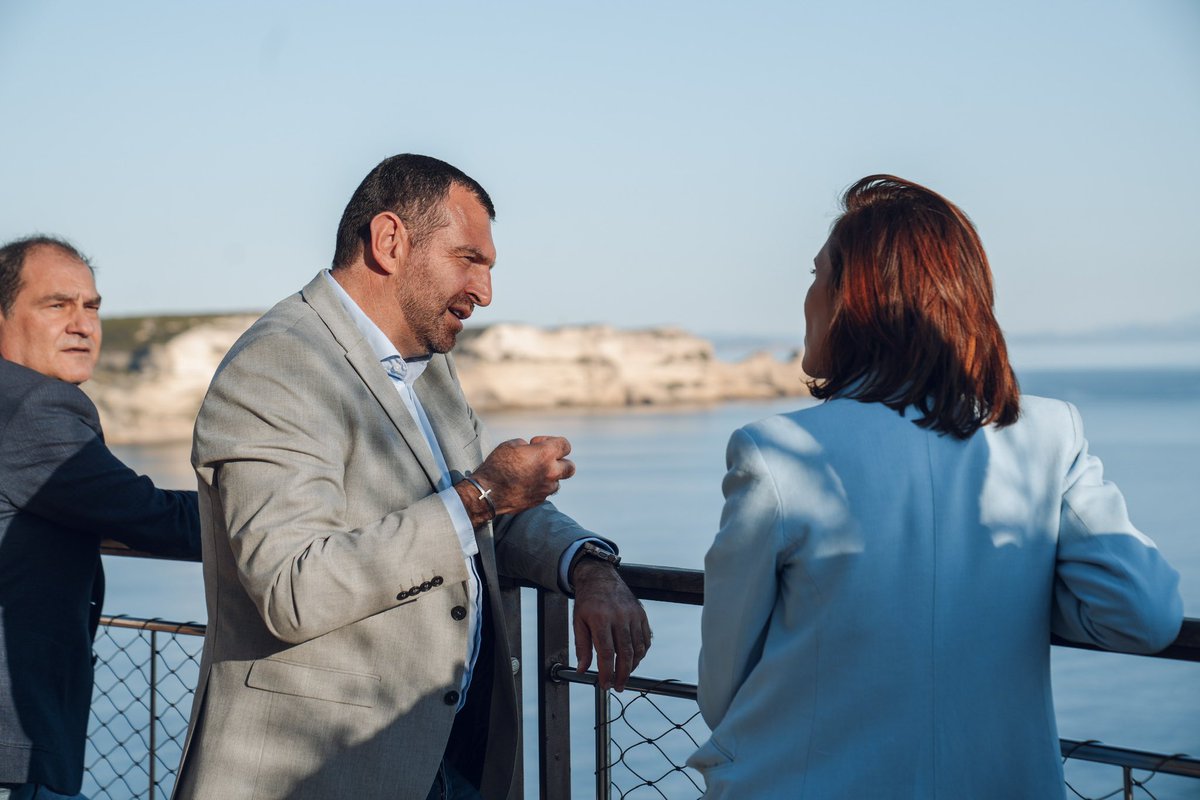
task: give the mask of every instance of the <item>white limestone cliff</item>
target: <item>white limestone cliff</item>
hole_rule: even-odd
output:
[[[190,440],[196,415],[217,366],[231,346],[256,318],[252,314],[226,317],[214,317],[169,338],[166,342],[154,344],[130,354],[106,354],[92,379],[81,387],[97,405],[108,443],[141,444]]]
[[[463,336],[454,354],[465,393],[476,410],[700,404],[740,399],[762,399],[806,393],[798,352],[783,361],[761,352],[735,364],[716,359],[712,343],[678,329],[664,328],[630,331],[599,325],[544,329],[522,324],[499,324]],[[84,388],[98,406],[108,441],[115,443],[146,443],[189,440],[195,416],[213,373],[232,343],[253,322],[254,316],[211,317],[165,340],[131,353],[106,356],[105,365]]]
[[[476,408],[614,407],[618,406],[710,403],[734,399],[755,399],[805,393],[798,355],[782,363],[764,352],[736,364],[717,360],[711,342],[674,328],[627,331],[599,325],[547,330],[528,325],[506,324],[493,326],[461,344],[454,353],[464,391]]]

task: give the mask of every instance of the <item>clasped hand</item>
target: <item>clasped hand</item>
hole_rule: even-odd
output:
[[[517,513],[542,503],[549,496],[557,492],[561,481],[568,479],[575,473],[575,464],[565,457],[572,451],[569,443],[564,437],[550,436],[536,436],[527,442],[523,439],[512,439],[499,444],[471,476],[491,491],[489,495],[497,514]]]

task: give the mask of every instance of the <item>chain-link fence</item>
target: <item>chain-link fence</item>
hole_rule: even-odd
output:
[[[1095,740],[1081,741],[1062,739],[1060,743],[1069,798],[1084,800],[1108,800],[1116,797],[1151,800],[1161,798],[1200,798],[1200,761],[1185,754],[1168,755],[1108,746]],[[1110,789],[1114,771],[1121,781],[1119,786]]]
[[[703,796],[703,778],[684,763],[689,755],[708,738],[709,730],[698,714],[695,684],[631,678],[624,696],[609,692],[595,691],[596,797],[600,800],[634,798],[659,798],[663,800],[694,800]],[[1077,770],[1075,778],[1068,768],[1066,786],[1070,797],[1085,800],[1107,800],[1115,797],[1156,799],[1161,797],[1200,798],[1200,760],[1181,754],[1166,755],[1109,746],[1099,742],[1061,740],[1062,760]],[[554,680],[595,686],[598,677],[595,671],[579,675],[565,666],[550,671]],[[1096,770],[1104,770],[1106,787],[1098,790],[1080,785],[1081,780],[1096,784]],[[1090,776],[1077,774],[1080,769],[1090,771]],[[1121,782],[1114,789],[1112,780]]]
[[[701,718],[695,700],[694,687],[669,681],[663,681],[633,694],[627,699],[610,692],[598,693],[597,718],[597,734],[601,743],[597,755],[598,772],[610,785],[609,795],[621,798],[661,798],[665,800],[692,800],[703,795],[703,778],[681,762],[708,738],[708,729]]]
[[[194,689],[197,681],[205,627],[199,625],[117,617],[103,617],[95,645],[95,683],[85,765],[84,793],[94,800],[166,799],[171,795],[186,733]]]
[[[201,625],[105,616],[96,641],[96,682],[89,733],[84,790],[93,800],[164,799],[170,796],[184,741],[194,688],[197,682],[204,630]],[[697,709],[695,685],[633,677],[629,680],[625,696],[595,691],[596,798],[687,800],[703,796],[703,779],[683,762],[709,736]],[[1061,754],[1073,764],[1091,760],[1116,773],[1116,789],[1110,781],[1103,790],[1081,787],[1069,770],[1067,787],[1074,797],[1092,800],[1112,798],[1200,797],[1200,760],[1186,756],[1157,754],[1064,739]],[[596,685],[596,672],[579,675],[558,663],[551,667],[547,680]],[[1196,661],[1195,644],[1185,643],[1174,648],[1187,650],[1170,657]]]

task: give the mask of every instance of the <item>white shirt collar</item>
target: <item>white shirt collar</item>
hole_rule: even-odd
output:
[[[411,384],[422,374],[429,362],[429,357],[415,358],[407,362],[379,327],[367,316],[353,299],[333,277],[330,270],[324,270],[323,275],[333,289],[339,301],[391,377]]]

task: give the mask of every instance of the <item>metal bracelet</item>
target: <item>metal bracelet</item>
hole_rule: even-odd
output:
[[[478,499],[485,501],[489,509],[493,519],[497,516],[496,508],[490,496],[492,489],[486,489],[474,478],[468,473],[464,475],[464,479],[479,491]]]

